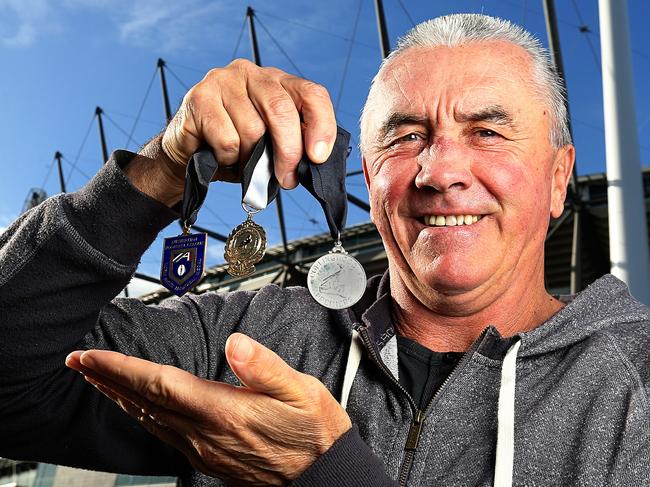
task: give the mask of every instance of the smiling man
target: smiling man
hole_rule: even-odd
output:
[[[451,15],[418,25],[402,39],[374,79],[361,120],[361,147],[373,218],[386,248],[390,268],[383,277],[369,280],[363,299],[348,310],[332,311],[317,304],[305,289],[268,286],[255,293],[202,294],[147,307],[134,299],[112,299],[130,278],[140,256],[159,231],[177,215],[171,209],[181,198],[186,160],[206,142],[223,165],[241,165],[265,130],[273,137],[275,174],[287,189],[297,185],[296,167],[304,151],[314,162],[325,162],[334,144],[336,126],[330,98],[322,86],[241,60],[213,71],[188,93],[170,126],[136,155],[119,150],[88,186],[74,194],[55,197],[31,211],[2,235],[0,294],[0,416],[0,455],[130,473],[179,475],[185,485],[404,486],[567,486],[642,485],[650,476],[649,380],[650,314],[613,276],[605,276],[577,296],[553,297],[544,288],[543,244],[550,217],[560,217],[574,160],[561,85],[537,39],[508,22],[481,15]],[[113,399],[131,418],[111,404]]]

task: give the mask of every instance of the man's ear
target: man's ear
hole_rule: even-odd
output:
[[[374,222],[372,214],[372,192],[371,187],[368,170],[367,166],[367,162],[365,156],[362,156],[362,166],[364,178],[367,188],[369,196],[369,203],[371,207],[371,209],[369,213],[370,215],[370,219]]]
[[[370,192],[370,184],[366,158],[362,155],[362,165],[363,173],[366,185],[369,192]]]
[[[553,164],[552,174],[551,201],[550,213],[553,218],[559,218],[562,214],[564,210],[564,204],[566,197],[568,184],[570,183],[572,173],[575,160],[575,149],[572,144],[568,144],[558,149]]]

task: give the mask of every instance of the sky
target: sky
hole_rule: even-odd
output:
[[[102,160],[95,109],[99,105],[105,111],[104,124],[109,151],[122,148],[134,150],[164,128],[164,113],[156,64],[158,57],[167,61],[167,80],[173,109],[177,108],[185,92],[211,68],[225,65],[235,57],[251,57],[250,43],[244,20],[248,4],[255,10],[261,62],[319,82],[328,89],[337,111],[338,123],[353,133],[353,144],[358,143],[358,118],[371,80],[381,61],[373,0],[248,0],[0,0],[0,168],[0,232],[18,217],[31,188],[43,188],[50,197],[61,191],[53,153],[61,151],[67,192],[79,189],[101,168]],[[605,157],[597,0],[556,0],[556,5],[579,174],[605,173]],[[547,45],[542,0],[383,0],[391,45],[414,24],[426,19],[455,12],[476,12],[502,17],[524,26]],[[644,0],[628,0],[635,89],[636,116],[642,166],[650,164],[650,34],[647,23],[650,4]],[[224,235],[244,220],[238,184],[213,183],[197,223]],[[326,222],[318,204],[300,188],[282,194],[289,240],[326,231]],[[165,230],[143,257],[138,271],[158,277],[163,237],[180,233],[175,223]],[[266,228],[271,245],[281,242],[274,204],[255,218]],[[347,179],[349,193],[368,200],[362,176],[352,176]],[[210,240],[207,263],[213,265],[223,262],[223,243]],[[368,214],[350,204],[347,225],[368,221]],[[361,168],[359,155],[355,148],[348,161],[349,172]],[[152,288],[140,280],[131,284],[132,296]]]

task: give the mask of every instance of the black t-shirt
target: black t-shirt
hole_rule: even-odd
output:
[[[452,371],[462,356],[464,352],[435,352],[406,337],[398,336],[397,341],[398,347],[399,383],[410,393],[419,409],[424,410],[429,401]]]

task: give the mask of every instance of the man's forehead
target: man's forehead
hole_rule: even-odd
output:
[[[385,124],[396,114],[406,114],[410,116],[426,118],[432,116],[432,111],[441,110],[458,120],[474,117],[477,113],[489,111],[494,119],[512,119],[523,106],[530,104],[534,89],[531,85],[530,64],[527,53],[517,46],[506,43],[513,48],[514,55],[494,58],[503,46],[493,43],[476,43],[470,46],[423,48],[410,48],[391,62],[376,81],[373,108],[376,123]]]

